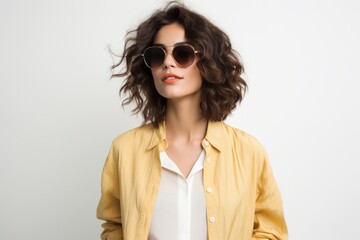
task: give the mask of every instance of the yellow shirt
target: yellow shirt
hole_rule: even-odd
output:
[[[202,144],[206,154],[203,172],[203,180],[206,202],[206,210],[208,222],[208,240],[224,240],[287,239],[287,229],[283,213],[281,197],[271,170],[265,150],[257,140],[245,132],[229,126],[223,122],[209,122],[207,132]],[[154,204],[156,200],[161,174],[160,151],[166,150],[167,146],[165,127],[163,122],[158,129],[149,124],[131,130],[114,139],[103,170],[101,198],[97,210],[97,218],[105,220],[101,239],[114,240],[124,239],[129,240],[147,240],[150,227]]]

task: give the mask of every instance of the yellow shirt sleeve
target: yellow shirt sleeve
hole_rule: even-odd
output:
[[[253,235],[252,239],[255,240],[265,239],[272,240],[284,240],[288,239],[287,227],[285,222],[283,210],[281,197],[274,177],[269,163],[267,155],[265,154],[263,163],[261,167],[260,174],[258,182],[257,197],[255,205],[255,213]]]
[[[101,237],[102,240],[119,240],[123,239],[123,233],[122,226],[120,205],[119,190],[118,165],[118,152],[115,148],[113,143],[105,163],[103,170],[101,184],[101,197],[98,205],[97,212],[97,218],[106,221],[102,224],[103,230]]]

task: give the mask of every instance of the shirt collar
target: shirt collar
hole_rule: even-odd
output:
[[[223,136],[223,124],[225,124],[221,121],[209,121],[208,124],[207,128],[207,132],[205,138],[210,144],[218,150],[221,151],[223,148],[224,141]],[[161,142],[165,142],[165,145],[162,150],[165,150],[167,146],[166,134],[165,121],[162,121],[159,125],[159,127],[153,129],[153,133],[150,141],[147,150],[149,150],[160,144]]]
[[[207,132],[205,138],[210,144],[218,150],[220,151],[223,149],[224,139],[224,123],[221,121],[209,121],[208,123]]]
[[[166,144],[163,150],[166,149],[167,145],[166,138],[166,134],[165,121],[163,121],[159,124],[158,128],[154,128],[153,126],[153,133],[150,141],[147,150],[149,150],[160,144],[160,143],[164,141]]]

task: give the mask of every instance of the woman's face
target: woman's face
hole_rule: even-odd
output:
[[[174,23],[162,27],[157,34],[154,41],[154,45],[163,45],[167,53],[163,64],[159,67],[152,70],[152,74],[156,88],[159,94],[169,100],[176,100],[178,99],[195,97],[200,100],[202,81],[201,73],[196,65],[198,58],[196,55],[194,62],[189,66],[185,68],[180,67],[173,58],[172,53],[173,48],[178,44],[187,42],[184,28],[179,23]]]

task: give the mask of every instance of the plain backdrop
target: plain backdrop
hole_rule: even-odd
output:
[[[95,213],[100,194],[100,179],[102,168],[112,140],[117,135],[141,123],[141,117],[131,116],[131,107],[122,108],[118,92],[122,79],[110,80],[110,67],[113,61],[108,52],[108,46],[119,55],[123,47],[125,33],[133,29],[156,9],[161,8],[167,3],[162,0],[104,0],[100,1],[90,0],[0,0],[0,214],[0,239],[49,239],[53,240],[76,239],[99,239],[101,221],[96,219]],[[192,9],[206,16],[229,35],[236,50],[241,54],[246,70],[245,76],[250,87],[244,101],[226,122],[257,137],[267,149],[282,196],[291,240],[348,239],[360,239],[360,195],[359,191],[360,131],[359,63],[360,49],[360,3],[355,0],[303,0],[193,1],[185,0],[186,4]]]

